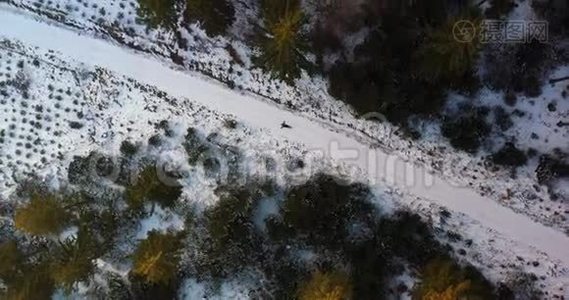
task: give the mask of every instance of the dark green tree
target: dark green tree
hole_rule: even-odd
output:
[[[17,277],[7,282],[7,289],[3,299],[12,300],[27,300],[31,299],[38,300],[50,300],[54,291],[54,285],[49,274],[49,265],[41,263],[36,266],[25,266]]]
[[[97,252],[99,248],[97,243],[89,230],[83,227],[79,231],[77,237],[68,239],[58,244],[54,251],[50,270],[52,279],[56,285],[62,288],[67,292],[71,291],[75,283],[85,281],[90,277],[94,270],[94,260],[97,256]]]
[[[489,1],[490,5],[486,10],[485,12],[485,16],[489,19],[498,19],[510,13],[511,11],[515,6],[515,1],[513,0],[491,0]]]
[[[235,17],[235,10],[231,1],[227,0],[186,0],[186,5],[185,16],[188,22],[199,22],[200,26],[205,30],[208,35],[213,36],[224,34],[234,21]]]
[[[477,42],[462,45],[453,40],[452,19],[471,15],[464,1],[428,0],[408,1],[386,0],[374,3],[378,8],[368,9],[373,17],[367,20],[370,31],[364,42],[356,46],[352,55],[340,58],[327,72],[330,81],[329,90],[331,95],[351,105],[359,115],[380,112],[391,122],[404,128],[408,126],[407,119],[412,116],[431,117],[437,114],[446,99],[446,91],[451,88],[471,95],[478,86],[478,81],[471,70],[477,55]]]
[[[480,20],[473,17],[468,18],[450,19],[445,25],[428,31],[426,40],[417,52],[420,67],[419,72],[426,80],[437,81],[452,82],[458,78],[462,78],[467,74],[473,72],[473,68],[478,60],[481,42],[475,32],[471,32],[458,36],[454,28],[455,25],[458,21],[467,20],[479,30]]]
[[[247,226],[249,222],[251,212],[256,202],[251,192],[244,188],[233,189],[231,188],[221,187],[216,192],[219,196],[219,201],[211,209],[206,212],[206,216],[208,221],[208,230],[214,241],[219,244],[220,248],[224,248],[229,241],[234,236],[233,231],[238,230],[237,227]]]
[[[442,127],[442,133],[444,137],[448,138],[452,146],[458,149],[471,153],[475,153],[479,148],[481,144],[491,131],[491,127],[486,122],[483,112],[477,109],[476,109],[463,116],[446,117],[443,122]]]
[[[445,99],[444,87],[437,81],[433,82],[417,75],[416,64],[414,58],[417,51],[417,42],[421,37],[421,29],[406,17],[390,17],[385,19],[383,27],[370,33],[365,42],[355,48],[353,61],[345,61],[337,63],[328,73],[330,82],[329,91],[331,95],[351,105],[359,115],[381,112],[390,122],[406,127],[408,117],[414,115],[430,115],[438,111]]]
[[[208,264],[215,266],[215,275],[220,275],[216,270],[232,270],[243,266],[255,260],[260,251],[257,232],[252,220],[254,210],[262,196],[256,184],[251,184],[246,187],[237,187],[223,186],[217,189],[216,193],[219,197],[219,201],[212,207],[205,212],[206,220],[206,226],[210,239],[207,243]]]
[[[8,280],[17,274],[22,264],[24,259],[23,255],[20,251],[16,242],[12,240],[4,242],[0,244],[0,277],[4,280]]]
[[[131,184],[126,187],[126,201],[130,208],[134,210],[141,210],[147,202],[155,202],[159,204],[163,207],[167,207],[172,206],[182,193],[181,187],[172,183],[169,184],[165,182],[166,178],[161,178],[153,165],[152,164],[143,168],[139,173],[136,179]]]
[[[336,178],[326,175],[319,175],[304,184],[293,187],[286,193],[282,211],[282,220],[292,232],[300,237],[305,237],[310,243],[332,247],[338,247],[341,241],[346,239],[348,235],[348,224],[364,218],[374,208],[365,201],[370,191],[360,184],[343,184]]]
[[[177,6],[178,0],[138,0],[139,5],[138,12],[139,17],[141,21],[145,23],[148,27],[155,28],[162,27],[168,29],[174,29],[176,26],[178,17],[177,10]]]

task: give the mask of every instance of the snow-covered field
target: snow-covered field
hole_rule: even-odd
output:
[[[31,173],[39,174],[56,185],[66,172],[66,167],[75,155],[82,155],[95,150],[116,155],[123,140],[146,141],[156,133],[162,120],[168,120],[173,126],[172,138],[157,153],[168,160],[179,156],[179,138],[185,128],[195,127],[218,143],[237,147],[250,163],[248,172],[258,172],[258,161],[267,157],[275,158],[281,184],[291,184],[291,174],[286,171],[290,162],[300,158],[306,162],[310,173],[321,171],[342,174],[356,180],[369,181],[377,186],[377,198],[383,206],[405,207],[419,213],[441,230],[440,239],[447,240],[446,231],[459,232],[464,239],[448,241],[465,260],[482,269],[485,275],[496,282],[505,281],[519,271],[534,273],[542,289],[552,295],[567,295],[563,287],[569,285],[568,263],[565,255],[569,240],[563,235],[536,223],[466,189],[457,188],[419,168],[411,168],[412,176],[406,173],[408,166],[382,150],[368,152],[369,146],[359,142],[355,132],[347,138],[343,129],[330,130],[329,126],[283,110],[249,94],[237,93],[197,75],[172,70],[154,58],[140,56],[115,46],[38,22],[11,12],[1,11],[0,21],[15,27],[1,26],[0,35],[23,40],[24,46],[8,41],[2,43],[1,58],[2,82],[8,82],[15,78],[30,85],[8,84],[2,88],[6,99],[1,105],[3,121],[1,129],[3,134],[1,171],[3,196],[7,198],[15,183]],[[199,199],[205,207],[217,201],[207,180],[191,180],[186,183],[184,199]],[[141,221],[139,235],[151,229],[180,228],[180,220],[164,211],[157,211],[155,215]],[[294,127],[289,130],[280,130],[280,124],[284,119]],[[440,211],[448,207],[452,212],[450,217],[441,218]],[[199,284],[187,281],[195,293],[201,293]],[[226,125],[228,120],[237,120],[236,129]],[[375,156],[377,164],[371,169],[369,158]],[[382,178],[395,187],[386,187]],[[300,181],[309,174],[300,174]],[[63,53],[54,53],[47,49],[57,50]],[[374,153],[370,157],[361,153]],[[41,46],[37,50],[29,46]]]
[[[98,1],[94,3],[65,0],[52,1],[10,0],[9,5],[22,8],[84,32],[117,42],[147,53],[151,53],[186,69],[199,71],[239,90],[249,91],[261,95],[290,110],[356,136],[363,141],[381,147],[403,159],[422,164],[425,169],[435,172],[457,185],[469,187],[507,207],[531,217],[537,221],[565,232],[569,230],[567,195],[563,182],[550,186],[553,190],[538,185],[534,171],[540,155],[531,158],[526,166],[519,168],[514,172],[508,168],[489,165],[487,154],[498,149],[506,142],[512,142],[523,151],[533,150],[547,155],[556,149],[567,149],[569,138],[568,126],[563,126],[562,120],[567,120],[568,105],[561,93],[567,88],[562,84],[544,86],[544,93],[538,98],[520,97],[514,107],[507,106],[502,102],[503,95],[484,88],[474,100],[464,99],[476,105],[485,105],[492,109],[500,107],[507,112],[515,112],[511,127],[505,131],[494,127],[491,141],[476,155],[457,152],[440,135],[439,124],[423,123],[424,138],[417,141],[410,141],[389,124],[355,118],[350,108],[330,96],[327,92],[327,81],[317,76],[309,77],[306,73],[292,86],[273,80],[259,69],[252,68],[250,54],[254,51],[244,44],[248,21],[256,12],[254,1],[239,1],[236,7],[238,18],[230,32],[230,37],[208,38],[198,26],[182,28],[176,33],[150,29],[137,22],[137,3],[133,1]],[[512,13],[512,18],[531,17],[530,1],[523,1]],[[451,94],[449,110],[462,99]],[[566,68],[559,68],[551,76],[566,76]],[[492,112],[487,119],[492,120],[497,117]]]

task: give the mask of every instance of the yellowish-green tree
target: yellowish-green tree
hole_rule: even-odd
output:
[[[432,290],[428,291],[426,295],[423,296],[422,300],[456,300],[461,298],[470,288],[471,282],[467,280],[458,284],[449,286],[444,291],[439,292]]]
[[[261,0],[261,8],[263,20],[263,26],[260,31],[259,43],[261,50],[261,54],[258,60],[260,65],[277,77],[289,83],[300,76],[301,68],[308,68],[310,64],[305,57],[304,53],[307,47],[306,37],[302,29],[305,19],[299,0]]]
[[[14,218],[15,226],[18,229],[33,235],[43,236],[60,233],[65,227],[68,224],[70,216],[62,205],[59,199],[52,195],[46,195],[34,194],[31,198],[30,202],[16,209]]]
[[[298,295],[298,300],[345,300],[352,299],[352,285],[347,275],[340,272],[323,272],[317,271],[312,276],[310,280],[299,288]]]
[[[136,275],[141,277],[146,281],[153,284],[161,284],[166,285],[176,277],[177,268],[179,260],[179,250],[181,246],[181,241],[178,235],[171,233],[161,233],[153,231],[149,233],[147,238],[141,241],[134,254],[134,264],[132,272]]]
[[[477,299],[485,299],[491,295],[492,287],[481,281],[480,278],[473,277],[473,274],[469,274],[466,270],[455,264],[452,260],[446,259],[434,259],[423,268],[421,275],[421,280],[414,290],[413,299],[422,300],[438,300]]]

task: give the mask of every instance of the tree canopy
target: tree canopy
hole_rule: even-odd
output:
[[[126,187],[126,199],[127,203],[132,210],[141,210],[146,202],[154,202],[158,203],[163,207],[167,207],[172,205],[178,199],[182,192],[180,186],[173,186],[167,183],[160,177],[156,168],[152,165],[148,165],[141,170],[134,181]]]
[[[177,12],[177,0],[138,0],[139,7],[138,9],[138,13],[140,20],[148,25],[149,27],[154,28],[162,27],[168,29],[172,29],[176,27],[178,15]]]
[[[5,279],[13,277],[17,273],[20,266],[24,259],[23,255],[18,247],[17,243],[13,240],[9,240],[4,242],[0,244],[0,278]]]
[[[68,239],[59,243],[54,252],[50,270],[54,283],[69,292],[75,283],[87,280],[93,272],[95,267],[93,261],[97,256],[98,245],[87,228],[82,228],[78,233],[77,237]]]
[[[42,236],[56,234],[60,233],[65,227],[68,224],[70,216],[66,210],[62,207],[60,199],[58,199],[52,195],[41,195],[37,194],[32,195],[30,202],[16,209],[14,219],[16,228],[30,234]]]
[[[11,300],[27,300],[31,299],[38,300],[51,300],[54,289],[54,285],[49,274],[49,267],[45,264],[39,264],[41,265],[30,267],[25,267],[17,277],[7,283],[7,289],[3,299]]]
[[[347,300],[352,299],[352,287],[348,276],[339,272],[322,272],[318,271],[313,274],[309,281],[300,287],[298,294],[298,300]]]
[[[475,28],[480,28],[480,20],[474,17],[467,18],[452,18],[443,26],[428,31],[426,40],[418,50],[417,55],[420,66],[419,73],[427,79],[435,81],[440,80],[447,82],[451,82],[457,78],[461,78],[473,69],[477,61],[480,48],[480,42],[479,37],[473,32],[469,32],[473,35],[456,36],[454,29],[458,21],[468,20],[469,24],[474,24]]]
[[[235,10],[231,1],[227,0],[187,0],[185,14],[187,21],[193,22],[197,21],[207,34],[211,36],[221,35],[225,33],[228,28],[233,22],[235,18]]]
[[[305,22],[305,18],[300,4],[301,2],[297,0],[261,0],[261,11],[263,20],[263,24],[259,33],[259,45],[261,49],[261,54],[258,60],[259,64],[278,78],[290,83],[301,75],[301,68],[308,68],[310,64],[305,57],[304,53],[307,48],[306,36],[303,32],[302,27]]]
[[[179,250],[181,246],[181,242],[180,237],[172,233],[161,233],[153,231],[149,233],[147,238],[141,241],[133,256],[133,273],[143,278],[149,283],[166,285],[176,277],[177,267],[179,260]]]
[[[428,263],[423,269],[421,275],[421,282],[416,287],[414,291],[414,299],[430,300],[463,299],[491,299],[491,288],[488,284],[479,274],[468,269],[464,269],[457,265],[452,260],[441,258],[437,258]]]

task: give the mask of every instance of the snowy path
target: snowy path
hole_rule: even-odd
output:
[[[361,143],[346,135],[333,132],[323,127],[318,123],[279,108],[252,95],[239,93],[209,80],[198,74],[174,70],[156,59],[138,54],[128,49],[63,28],[45,23],[0,5],[0,37],[19,40],[27,44],[45,49],[54,50],[82,63],[100,66],[158,88],[176,97],[185,97],[215,110],[234,115],[243,122],[254,127],[265,128],[290,140],[302,142],[310,149],[322,151],[325,155],[368,171],[370,181],[380,184],[385,180],[390,184],[407,190],[413,194],[428,199],[453,211],[463,213],[484,225],[523,245],[531,247],[548,254],[552,259],[557,260],[565,267],[569,267],[569,238],[562,233],[537,223],[498,204],[492,200],[481,196],[469,188],[455,187],[438,177],[427,174],[424,169],[402,161],[395,157]],[[280,124],[283,120],[291,125],[293,129],[280,129]]]

